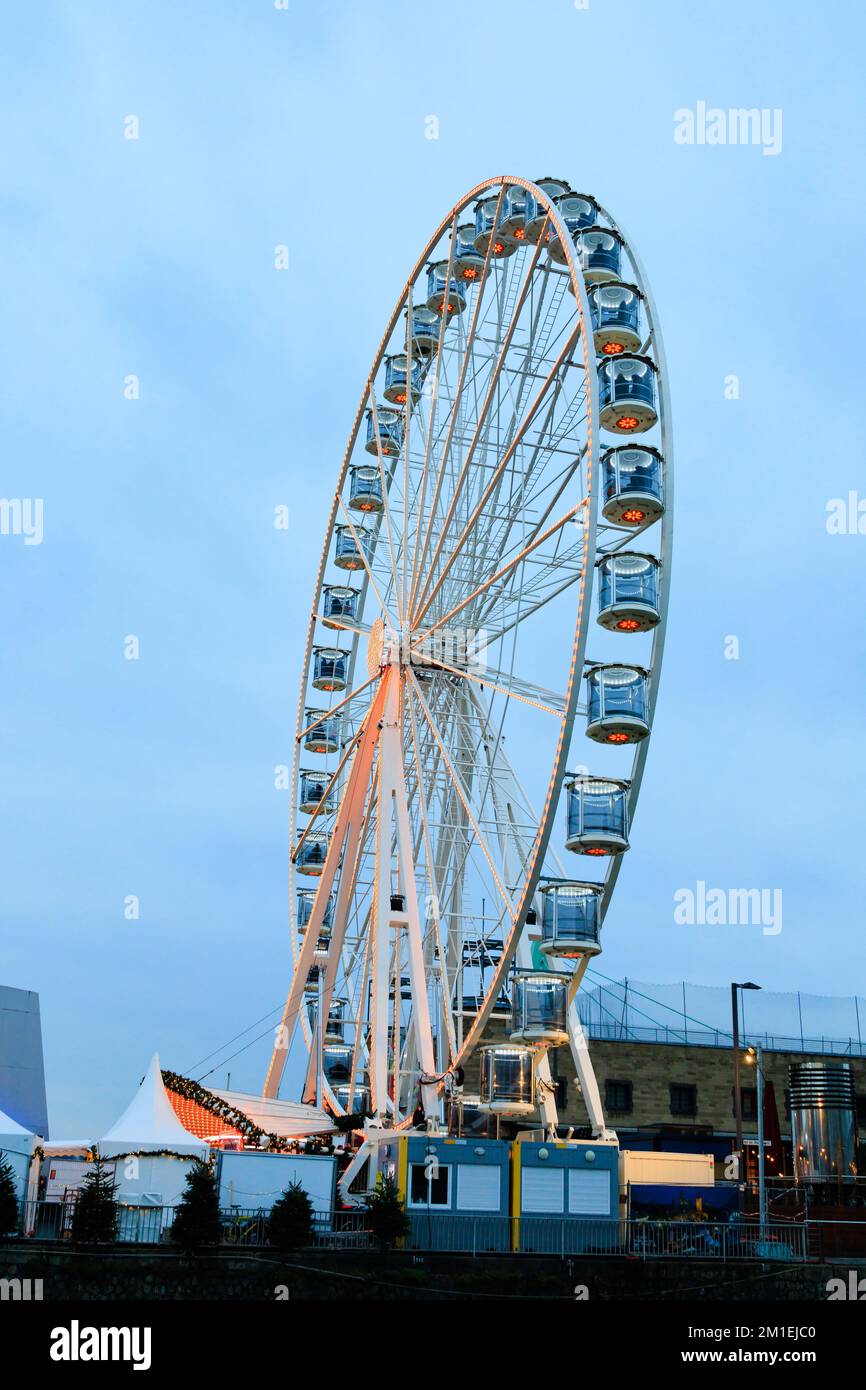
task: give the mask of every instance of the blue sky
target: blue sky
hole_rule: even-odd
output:
[[[96,1135],[121,1110],[155,1047],[166,1065],[184,1071],[281,1003],[287,981],[287,795],[273,789],[273,765],[289,760],[303,628],[332,485],[372,354],[406,273],[442,215],[472,185],[491,174],[559,175],[596,194],[633,235],[654,286],[669,357],[677,454],[676,540],[668,644],[655,730],[630,851],[606,925],[605,975],[711,984],[750,977],[773,989],[862,994],[863,606],[866,536],[827,534],[827,501],[866,488],[857,379],[843,364],[863,329],[862,6],[738,0],[723,7],[613,0],[496,5],[365,3],[144,3],[21,6],[6,19],[0,85],[5,140],[0,195],[5,497],[44,498],[43,544],[2,535],[2,981],[41,994],[52,1133]],[[784,928],[676,926],[672,894],[696,883],[782,889]],[[674,111],[697,104],[782,109],[782,151],[675,144]],[[214,1074],[241,1089],[259,1090],[270,1048],[267,1037]],[[289,533],[273,529],[274,506],[291,506]],[[274,246],[289,245],[289,271],[274,270]],[[124,920],[124,898],[140,897],[140,921]],[[140,638],[140,660],[123,659],[126,635]],[[740,638],[740,660],[724,660],[726,635]],[[140,377],[140,400],[123,398],[128,374]],[[140,118],[140,139],[123,138],[128,114]],[[724,399],[727,375],[740,377],[739,400]],[[429,114],[440,119],[439,140],[423,138]]]

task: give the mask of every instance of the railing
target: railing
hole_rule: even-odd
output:
[[[564,1258],[572,1256],[613,1256],[643,1259],[771,1260],[800,1262],[827,1253],[842,1253],[843,1234],[840,1230],[831,1241],[824,1223],[769,1221],[694,1222],[537,1216],[472,1215],[414,1209],[409,1214],[410,1227],[402,1248],[417,1251],[443,1251],[472,1255],[522,1253]],[[309,1249],[376,1249],[366,1209],[316,1212]],[[175,1207],[118,1205],[117,1245],[170,1243]],[[19,1238],[43,1241],[72,1242],[73,1202],[24,1202]],[[229,1209],[221,1210],[221,1248],[259,1248],[268,1246],[268,1214],[260,1209]],[[832,1223],[847,1228],[843,1240],[866,1245],[866,1223]]]
[[[407,1248],[471,1253],[475,1255],[510,1251],[551,1256],[615,1256],[645,1259],[666,1258],[731,1260],[735,1259],[804,1261],[809,1251],[804,1225],[749,1222],[729,1223],[568,1218],[548,1217],[465,1216],[457,1214],[423,1215],[411,1213],[411,1231],[405,1242]]]
[[[116,1244],[150,1244],[171,1241],[171,1228],[176,1210],[174,1206],[136,1206],[117,1204]],[[47,1241],[72,1241],[75,1201],[31,1201],[21,1203],[19,1225],[19,1238]],[[366,1245],[369,1241],[366,1209],[359,1208],[350,1210],[315,1211],[313,1217],[313,1246],[332,1249]],[[220,1210],[221,1246],[255,1247],[268,1245],[268,1212],[261,1209],[228,1208]]]
[[[732,1040],[730,1031],[694,1028],[685,1025],[673,1026],[633,1026],[599,1021],[582,1017],[581,1021],[588,1040],[681,1045],[730,1049]],[[740,1040],[743,1047],[760,1044],[765,1051],[814,1054],[847,1057],[866,1056],[866,1042],[858,1038],[832,1038],[760,1033],[750,1030]]]

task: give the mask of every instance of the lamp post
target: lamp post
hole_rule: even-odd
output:
[[[765,1156],[763,1152],[763,1047],[757,1041],[754,1047],[749,1048],[748,1061],[753,1062],[758,1073],[758,1220],[760,1228],[760,1240],[762,1240],[767,1218],[767,1198]]]
[[[742,1105],[740,1085],[740,1053],[738,991],[747,989],[756,991],[762,987],[752,982],[731,983],[732,1015],[732,1031],[734,1062],[734,1100],[736,1133],[735,1148],[737,1159],[737,1176],[738,1184],[742,1176],[742,1155],[743,1151],[742,1132]]]

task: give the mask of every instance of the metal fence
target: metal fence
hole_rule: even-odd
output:
[[[409,1229],[401,1248],[417,1251],[465,1253],[471,1255],[522,1253],[565,1258],[571,1256],[626,1256],[639,1259],[704,1259],[725,1262],[737,1259],[799,1261],[818,1256],[825,1241],[816,1244],[817,1230],[802,1222],[705,1222],[471,1215],[411,1211]],[[358,1208],[315,1213],[311,1247],[315,1249],[376,1249],[366,1209]],[[175,1207],[118,1206],[117,1244],[169,1244]],[[25,1202],[22,1209],[21,1238],[43,1241],[71,1242],[74,1203]],[[233,1208],[221,1211],[221,1247],[258,1248],[268,1246],[268,1215],[265,1211]],[[852,1223],[864,1234],[866,1223]]]
[[[174,1206],[133,1206],[117,1203],[117,1226],[116,1243],[121,1244],[151,1244],[171,1241],[171,1230],[176,1210]],[[21,1207],[18,1237],[44,1241],[72,1241],[75,1200],[58,1202],[44,1201],[24,1201]],[[363,1209],[313,1212],[313,1246],[320,1248],[364,1247],[368,1243],[367,1212]],[[220,1210],[221,1246],[255,1247],[268,1245],[268,1212],[261,1209],[228,1208]]]

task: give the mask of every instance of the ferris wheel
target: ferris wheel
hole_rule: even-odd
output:
[[[597,201],[561,180],[502,177],[479,183],[442,219],[415,265],[388,321],[364,387],[336,485],[315,582],[301,678],[293,770],[291,875],[293,975],[263,1094],[277,1097],[292,1035],[300,1024],[308,1055],[302,1098],[380,1126],[440,1125],[442,1100],[476,1073],[478,1104],[509,1116],[538,1112],[550,1127],[557,1122],[549,1049],[569,1044],[595,1133],[608,1133],[574,1000],[588,963],[601,948],[600,931],[629,838],[652,727],[663,647],[670,572],[672,457],[666,372],[657,316],[642,265],[623,230]]]

